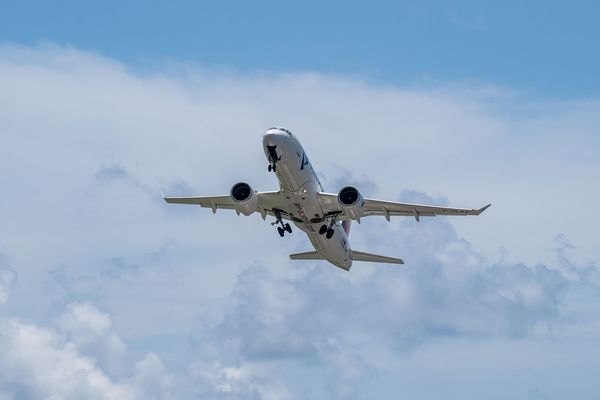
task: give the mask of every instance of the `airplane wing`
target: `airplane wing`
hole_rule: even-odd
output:
[[[477,216],[487,209],[492,204],[489,204],[479,209],[468,209],[405,203],[394,202],[371,199],[365,199],[365,203],[363,216],[384,216],[389,222],[390,216],[413,216],[418,222],[421,216],[462,216],[473,215]],[[333,215],[338,214],[338,220],[351,219],[344,211],[337,201],[337,194],[325,193],[319,193],[318,197],[325,215]]]
[[[235,210],[233,201],[229,195],[213,196],[183,197],[165,197],[163,194],[163,199],[168,203],[177,204],[197,205],[204,208],[211,208],[214,214],[219,209],[226,209]],[[275,212],[279,212],[284,219],[290,219],[287,214],[283,209],[285,203],[281,197],[281,192],[271,191],[273,192],[260,192],[256,193],[258,200],[258,207],[257,212],[261,213],[264,219],[267,215],[275,216]]]

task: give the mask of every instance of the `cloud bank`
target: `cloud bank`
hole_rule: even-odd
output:
[[[544,393],[597,394],[591,384],[556,383],[562,365],[586,366],[586,374],[600,371],[597,350],[600,316],[592,306],[599,298],[595,222],[585,207],[574,207],[583,196],[592,203],[600,199],[600,190],[591,183],[598,169],[599,105],[593,98],[574,102],[543,101],[494,86],[450,85],[432,88],[399,88],[374,85],[354,78],[304,73],[269,76],[205,70],[198,66],[171,64],[147,72],[91,52],[60,46],[27,47],[6,45],[0,47],[0,119],[2,134],[0,187],[11,195],[0,196],[0,326],[0,398],[265,398],[353,398],[390,397],[401,386],[403,393],[420,397],[470,397],[460,390],[451,395],[422,382],[432,377],[470,385],[465,377],[452,377],[451,367],[462,368],[468,376],[486,372],[489,386],[472,384],[473,399],[497,387],[497,398]],[[357,263],[349,274],[322,263],[290,263],[286,254],[307,249],[308,242],[296,233],[283,242],[261,219],[162,204],[160,190],[175,194],[222,194],[236,181],[246,180],[262,191],[277,187],[260,150],[260,134],[271,125],[286,125],[300,137],[330,192],[351,181],[368,196],[474,207],[491,200],[495,206],[477,220],[366,220],[352,229],[353,248],[403,257],[408,263],[405,268]],[[499,376],[524,368],[540,371],[549,366],[540,378],[515,382],[511,394]],[[561,362],[548,357],[554,352],[561,353]],[[512,351],[509,363],[500,356]]]

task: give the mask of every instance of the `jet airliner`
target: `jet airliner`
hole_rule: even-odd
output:
[[[276,175],[281,188],[277,191],[257,192],[247,182],[239,182],[232,186],[229,195],[193,197],[163,197],[167,203],[190,204],[212,209],[213,214],[219,209],[229,209],[246,216],[259,212],[263,220],[268,216],[276,218],[271,224],[277,226],[277,231],[281,237],[293,231],[288,220],[305,233],[315,250],[290,255],[291,260],[325,260],[338,267],[348,271],[354,261],[405,264],[402,259],[384,256],[353,250],[348,239],[351,221],[360,222],[361,218],[371,216],[383,216],[388,222],[392,216],[410,216],[419,221],[420,217],[441,215],[456,216],[479,215],[488,208],[490,204],[478,209],[449,208],[449,207],[402,203],[365,198],[357,188],[352,186],[345,186],[337,194],[324,192],[321,183],[300,142],[287,128],[275,127],[267,130],[263,137],[263,149],[268,162],[268,170]]]

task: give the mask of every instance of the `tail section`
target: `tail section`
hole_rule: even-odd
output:
[[[401,259],[379,255],[363,252],[353,250],[351,254],[351,259],[354,261],[372,262],[381,263],[400,264],[404,264],[404,261]],[[293,260],[324,260],[324,257],[320,255],[317,251],[310,251],[308,252],[298,253],[292,254],[288,257]]]
[[[288,257],[293,260],[323,260],[324,258],[316,251],[311,251],[307,252],[292,254]]]
[[[356,251],[353,250],[351,255],[352,261],[359,261],[372,262],[383,263],[400,264],[404,264],[404,261],[401,259],[390,257],[373,254],[364,252]]]

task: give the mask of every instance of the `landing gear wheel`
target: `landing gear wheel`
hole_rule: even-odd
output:
[[[319,230],[319,234],[322,235],[326,233],[328,229],[327,226],[328,225],[322,225]]]
[[[269,164],[268,167],[268,171],[271,172],[273,168],[272,165]]]
[[[292,229],[290,225],[288,224],[290,223],[286,223],[285,226],[285,228],[284,228],[287,232],[292,233]]]
[[[279,227],[277,227],[277,230],[280,236],[283,237],[284,237],[285,232],[283,228]]]
[[[331,238],[334,234],[335,231],[331,228],[327,230],[326,237],[327,239],[331,239]]]
[[[276,172],[276,166],[274,163],[272,166],[272,171],[275,172]]]

